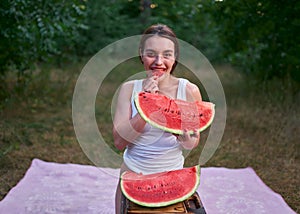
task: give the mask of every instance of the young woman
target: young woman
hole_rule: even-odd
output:
[[[197,146],[200,138],[200,134],[196,132],[192,135],[188,134],[185,130],[183,135],[175,135],[153,127],[142,119],[135,107],[133,99],[136,94],[142,91],[161,94],[173,99],[180,99],[188,101],[192,101],[201,100],[201,95],[197,86],[185,79],[176,77],[172,74],[177,64],[179,53],[179,46],[174,32],[167,26],[158,24],[149,27],[144,33],[140,41],[139,54],[145,70],[146,79],[125,82],[121,87],[118,98],[114,119],[114,124],[113,133],[115,146],[121,150],[125,149],[123,157],[123,163],[121,167],[121,173],[127,170],[130,170],[139,173],[147,174],[178,169],[183,168],[184,160],[182,153],[183,149],[191,149]],[[119,186],[116,193],[116,214],[120,211],[121,194]]]

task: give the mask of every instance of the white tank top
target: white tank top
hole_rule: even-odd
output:
[[[172,133],[165,132],[160,129],[154,127],[147,123],[145,126],[143,134],[140,136],[130,144],[126,148],[123,156],[124,162],[128,168],[137,173],[149,174],[159,172],[173,170],[182,168],[184,163],[184,158],[182,154],[182,147],[177,141],[176,137]],[[138,113],[134,104],[134,98],[136,94],[142,91],[142,80],[135,80],[131,99],[132,117]],[[179,78],[179,82],[176,99],[186,100],[186,85],[189,80]]]

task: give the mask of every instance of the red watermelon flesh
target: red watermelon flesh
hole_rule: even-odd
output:
[[[165,73],[162,71],[154,71],[152,72],[153,76],[155,76],[159,77],[163,75]]]
[[[206,129],[212,123],[214,116],[215,112],[213,103],[209,102],[200,101],[192,102],[176,99],[171,99],[163,95],[144,92],[140,92],[135,99],[135,104],[140,114],[144,120],[156,127],[172,133],[179,134],[183,134],[184,129],[188,130],[189,133],[193,133],[193,130],[202,131]]]
[[[197,189],[199,185],[200,181],[200,168],[198,164],[197,166],[159,173],[145,175],[127,171],[121,175],[121,189],[124,195],[131,201],[135,203],[143,206],[152,207],[158,207],[167,206],[178,202],[183,201],[190,197]]]

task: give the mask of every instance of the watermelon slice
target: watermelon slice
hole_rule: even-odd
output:
[[[134,173],[129,171],[125,172],[121,175],[121,180],[120,184],[123,194],[131,201],[142,206],[151,207],[161,207],[166,206],[180,202],[185,200],[195,193],[199,185],[200,181],[200,167],[201,166],[197,165],[192,167],[176,170],[146,175]]]
[[[212,123],[215,113],[214,108],[214,104],[210,102],[199,101],[193,102],[189,102],[182,100],[175,99],[171,99],[163,95],[144,92],[140,92],[135,98],[135,104],[138,111],[143,119],[152,125],[163,130],[173,133],[178,134],[183,134],[183,130],[186,129],[191,135],[195,129],[200,132],[206,129]]]
[[[151,73],[155,76],[159,77],[163,75],[165,73],[162,71],[154,71]]]

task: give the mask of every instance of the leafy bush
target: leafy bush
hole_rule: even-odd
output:
[[[20,75],[37,61],[47,61],[51,59],[55,56],[64,57],[67,52],[71,53],[75,51],[76,45],[81,37],[79,36],[80,30],[87,28],[82,22],[86,16],[85,3],[79,0],[60,1],[58,0],[37,0],[33,1],[29,0],[1,0],[0,17],[2,23],[0,37],[0,75],[3,75],[11,65],[18,71]]]
[[[291,77],[300,83],[300,77],[299,52],[300,46],[299,37],[296,36],[300,25],[300,19],[298,15],[300,10],[300,5],[299,1],[293,0],[287,3],[283,1],[273,1],[269,0],[265,1],[253,0],[247,1],[214,1],[208,5],[208,12],[211,13],[219,27],[218,33],[224,47],[224,55],[232,64],[240,66],[243,71],[261,80],[268,80],[276,77],[281,78]]]
[[[86,5],[87,7],[87,17],[85,21],[87,26],[89,26],[89,30],[82,32],[81,36],[85,41],[80,49],[80,55],[88,56],[92,55],[96,53],[100,50],[107,45],[125,37],[136,35],[141,33],[140,30],[141,25],[134,18],[130,17],[130,13],[126,10],[124,10],[124,5],[131,3],[123,0],[105,1],[107,0],[99,0],[95,1],[88,1]]]
[[[174,1],[154,0],[156,1],[146,0],[141,1],[135,0],[120,0],[108,1],[100,0],[98,1],[89,1],[87,4],[88,19],[86,24],[90,27],[88,31],[84,32],[84,37],[86,37],[86,45],[82,50],[84,55],[89,54],[93,54],[105,46],[119,39],[130,36],[141,34],[149,25],[160,23],[170,26],[176,33],[179,38],[188,42],[198,48],[211,60],[218,60],[221,46],[220,46],[216,32],[215,26],[209,13],[203,13],[202,5],[200,0],[191,2],[187,0],[178,1]]]

